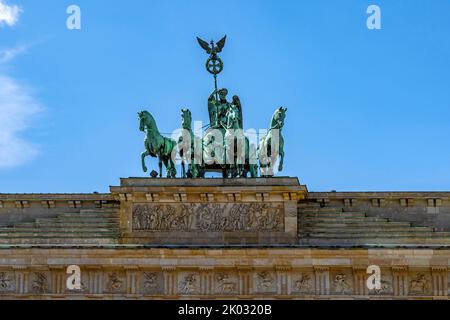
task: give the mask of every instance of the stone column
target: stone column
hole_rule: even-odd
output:
[[[409,287],[408,282],[408,267],[406,266],[393,266],[392,268],[393,280],[393,290],[394,296],[407,296],[408,294]]]
[[[369,275],[366,272],[367,268],[364,266],[354,266],[353,269],[353,280],[354,294],[357,295],[368,295],[369,293],[366,282]]]
[[[448,294],[448,281],[447,277],[448,271],[446,266],[432,266],[431,268],[432,276],[432,280],[433,296],[447,296]]]
[[[125,267],[124,267],[126,275],[126,286],[127,286],[126,290],[126,294],[138,294],[139,289],[138,278],[137,274],[138,268],[137,266],[127,266]]]
[[[280,295],[290,295],[291,291],[291,266],[276,266],[277,280],[277,294]]]
[[[214,279],[213,275],[214,275],[213,271],[213,267],[201,267],[199,268],[200,274],[200,294],[203,295],[212,295],[214,292],[213,283],[214,285]]]
[[[316,295],[329,295],[330,293],[330,288],[329,271],[329,267],[325,266],[314,266],[315,280],[315,287]]]
[[[86,268],[88,272],[89,283],[88,287],[89,289],[89,293],[92,294],[98,295],[103,293],[103,273],[100,266],[92,266]]]
[[[66,281],[67,277],[65,277],[65,270],[63,266],[52,266],[50,267],[51,273],[51,292],[54,294],[63,294],[65,293],[66,285]]]
[[[164,266],[163,268],[162,266],[164,281],[164,294],[167,296],[172,296],[177,295],[178,291],[178,290],[176,268],[177,267],[169,266]]]
[[[250,295],[252,292],[252,285],[253,281],[252,276],[252,268],[250,267],[238,267],[239,281],[239,295]]]
[[[19,294],[27,294],[28,292],[28,274],[29,272],[25,266],[17,266],[13,268],[15,272],[16,289],[16,293]]]

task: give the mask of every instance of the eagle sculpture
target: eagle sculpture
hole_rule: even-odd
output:
[[[207,42],[197,37],[197,40],[201,47],[209,54],[214,58],[216,57],[217,53],[220,53],[225,45],[226,39],[226,35],[214,45],[214,41],[211,41],[210,45],[208,42]]]

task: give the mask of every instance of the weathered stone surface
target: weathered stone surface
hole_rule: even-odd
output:
[[[283,205],[277,205],[262,203],[214,203],[192,204],[144,204],[134,204],[132,210],[132,218],[133,222],[132,227],[133,232],[146,231],[163,231],[172,232],[181,231],[206,232],[227,231],[231,232],[236,231],[252,232],[263,231],[269,232],[284,231],[284,210]]]
[[[119,187],[111,187],[111,194],[67,195],[0,195],[0,299],[19,298],[69,299],[128,298],[285,298],[296,299],[325,298],[386,299],[447,299],[449,295],[450,230],[445,219],[450,210],[450,193],[309,193],[297,178],[279,178],[235,179],[164,179],[134,178],[122,179]],[[77,264],[81,270],[81,290],[69,290],[66,286],[66,267]],[[368,290],[366,267],[377,264],[381,271],[381,288]]]
[[[172,244],[200,245],[211,244],[219,245],[238,244],[294,244],[298,241],[297,222],[297,200],[305,197],[306,187],[300,185],[297,178],[198,179],[154,179],[130,178],[121,180],[121,187],[111,187],[113,197],[122,201],[120,211],[122,236],[121,243]]]
[[[248,298],[269,297],[287,297],[297,299],[346,297],[355,299],[404,298],[448,298],[448,264],[450,252],[446,250],[380,249],[376,250],[361,249],[343,250],[288,248],[280,249],[261,248],[249,249],[163,249],[119,247],[114,250],[97,248],[71,249],[17,249],[3,250],[0,268],[0,295],[3,299],[16,297],[27,298],[71,298],[84,299],[104,297],[115,298],[137,297],[142,298],[184,297],[199,298],[207,296],[212,298],[244,296]],[[65,290],[66,276],[65,267],[72,264],[80,265],[82,284],[81,290]],[[366,268],[374,263],[381,267],[381,289],[368,290],[365,286],[367,277]]]

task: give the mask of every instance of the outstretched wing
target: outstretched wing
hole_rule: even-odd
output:
[[[210,46],[207,42],[203,40],[198,37],[197,36],[197,40],[200,46],[209,54],[211,54],[211,50]]]
[[[243,126],[243,121],[242,106],[239,97],[236,95],[234,95],[232,99],[232,103],[235,105],[238,110],[239,114],[239,125],[242,130]]]
[[[217,42],[217,53],[220,53],[224,47],[225,46],[226,38],[226,34],[222,39]]]
[[[232,99],[233,104],[235,104],[238,109],[242,110],[242,106],[240,100],[240,98],[236,95],[234,95]]]

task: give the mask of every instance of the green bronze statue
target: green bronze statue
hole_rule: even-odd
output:
[[[147,172],[147,168],[145,164],[145,157],[149,156],[158,157],[159,167],[159,177],[162,177],[162,163],[165,166],[168,178],[176,178],[176,170],[172,155],[173,150],[176,146],[176,142],[172,139],[165,137],[160,134],[153,116],[147,111],[140,111],[138,115],[140,123],[139,127],[140,131],[145,132],[145,141],[144,139],[145,151],[141,155],[142,168],[144,172]]]
[[[208,109],[210,120],[210,128],[224,128],[228,125],[226,124],[227,118],[227,113],[232,109],[236,112],[236,116],[238,123],[238,128],[243,129],[243,124],[242,109],[240,100],[238,96],[234,95],[231,103],[227,101],[228,90],[225,88],[218,90],[214,90],[210,95],[208,99]]]
[[[217,76],[223,69],[223,61],[219,58],[217,54],[221,52],[225,46],[226,38],[226,34],[222,39],[217,42],[217,45],[214,44],[214,41],[211,41],[210,44],[203,40],[197,37],[198,42],[203,49],[210,55],[206,62],[206,70],[214,76],[215,87],[215,91],[217,91]],[[216,98],[217,100],[217,95]]]
[[[194,135],[192,128],[192,117],[190,109],[181,109],[182,123],[182,128],[185,134],[183,134],[179,137],[178,144],[178,151],[181,159],[182,173],[182,178],[197,178],[204,177],[203,163],[202,158],[203,146],[202,139]],[[188,166],[188,170],[186,172],[186,162]],[[185,141],[186,138],[189,141]],[[198,158],[198,161],[194,160]]]
[[[196,136],[192,129],[192,115],[189,109],[181,109],[182,127],[181,134],[177,141],[163,136],[159,132],[154,119],[148,111],[139,111],[140,130],[145,132],[145,150],[141,155],[142,169],[146,173],[145,156],[158,157],[159,167],[159,177],[162,177],[162,165],[164,164],[168,178],[176,178],[175,157],[178,154],[181,161],[181,178],[204,178],[207,172],[221,173],[223,178],[244,178],[248,176],[258,177],[258,159],[260,175],[264,177],[273,177],[275,164],[279,158],[278,171],[282,171],[284,159],[284,140],[282,134],[287,108],[279,107],[273,114],[267,134],[259,140],[259,150],[243,133],[243,110],[239,97],[234,95],[230,103],[227,99],[228,92],[226,88],[218,89],[217,82],[217,76],[222,72],[224,64],[218,55],[225,47],[226,35],[216,44],[212,41],[209,43],[197,37],[199,44],[209,55],[205,65],[208,72],[214,76],[214,90],[208,98],[208,111],[210,123],[205,133],[201,136]]]
[[[256,160],[255,147],[250,145],[248,137],[244,136],[242,125],[242,108],[238,97],[234,95],[233,102],[229,106],[225,116],[226,120],[224,125],[225,129],[224,140],[225,160],[228,166],[227,168],[229,172],[229,177],[246,177],[249,172],[252,178],[257,176],[257,163],[252,163],[252,159]]]
[[[273,114],[267,134],[260,140],[259,147],[260,175],[264,177],[270,177],[274,175],[274,165],[279,155],[280,158],[278,171],[283,171],[284,151],[284,139],[282,135],[282,129],[284,125],[285,115],[287,111],[287,108],[280,107]]]

